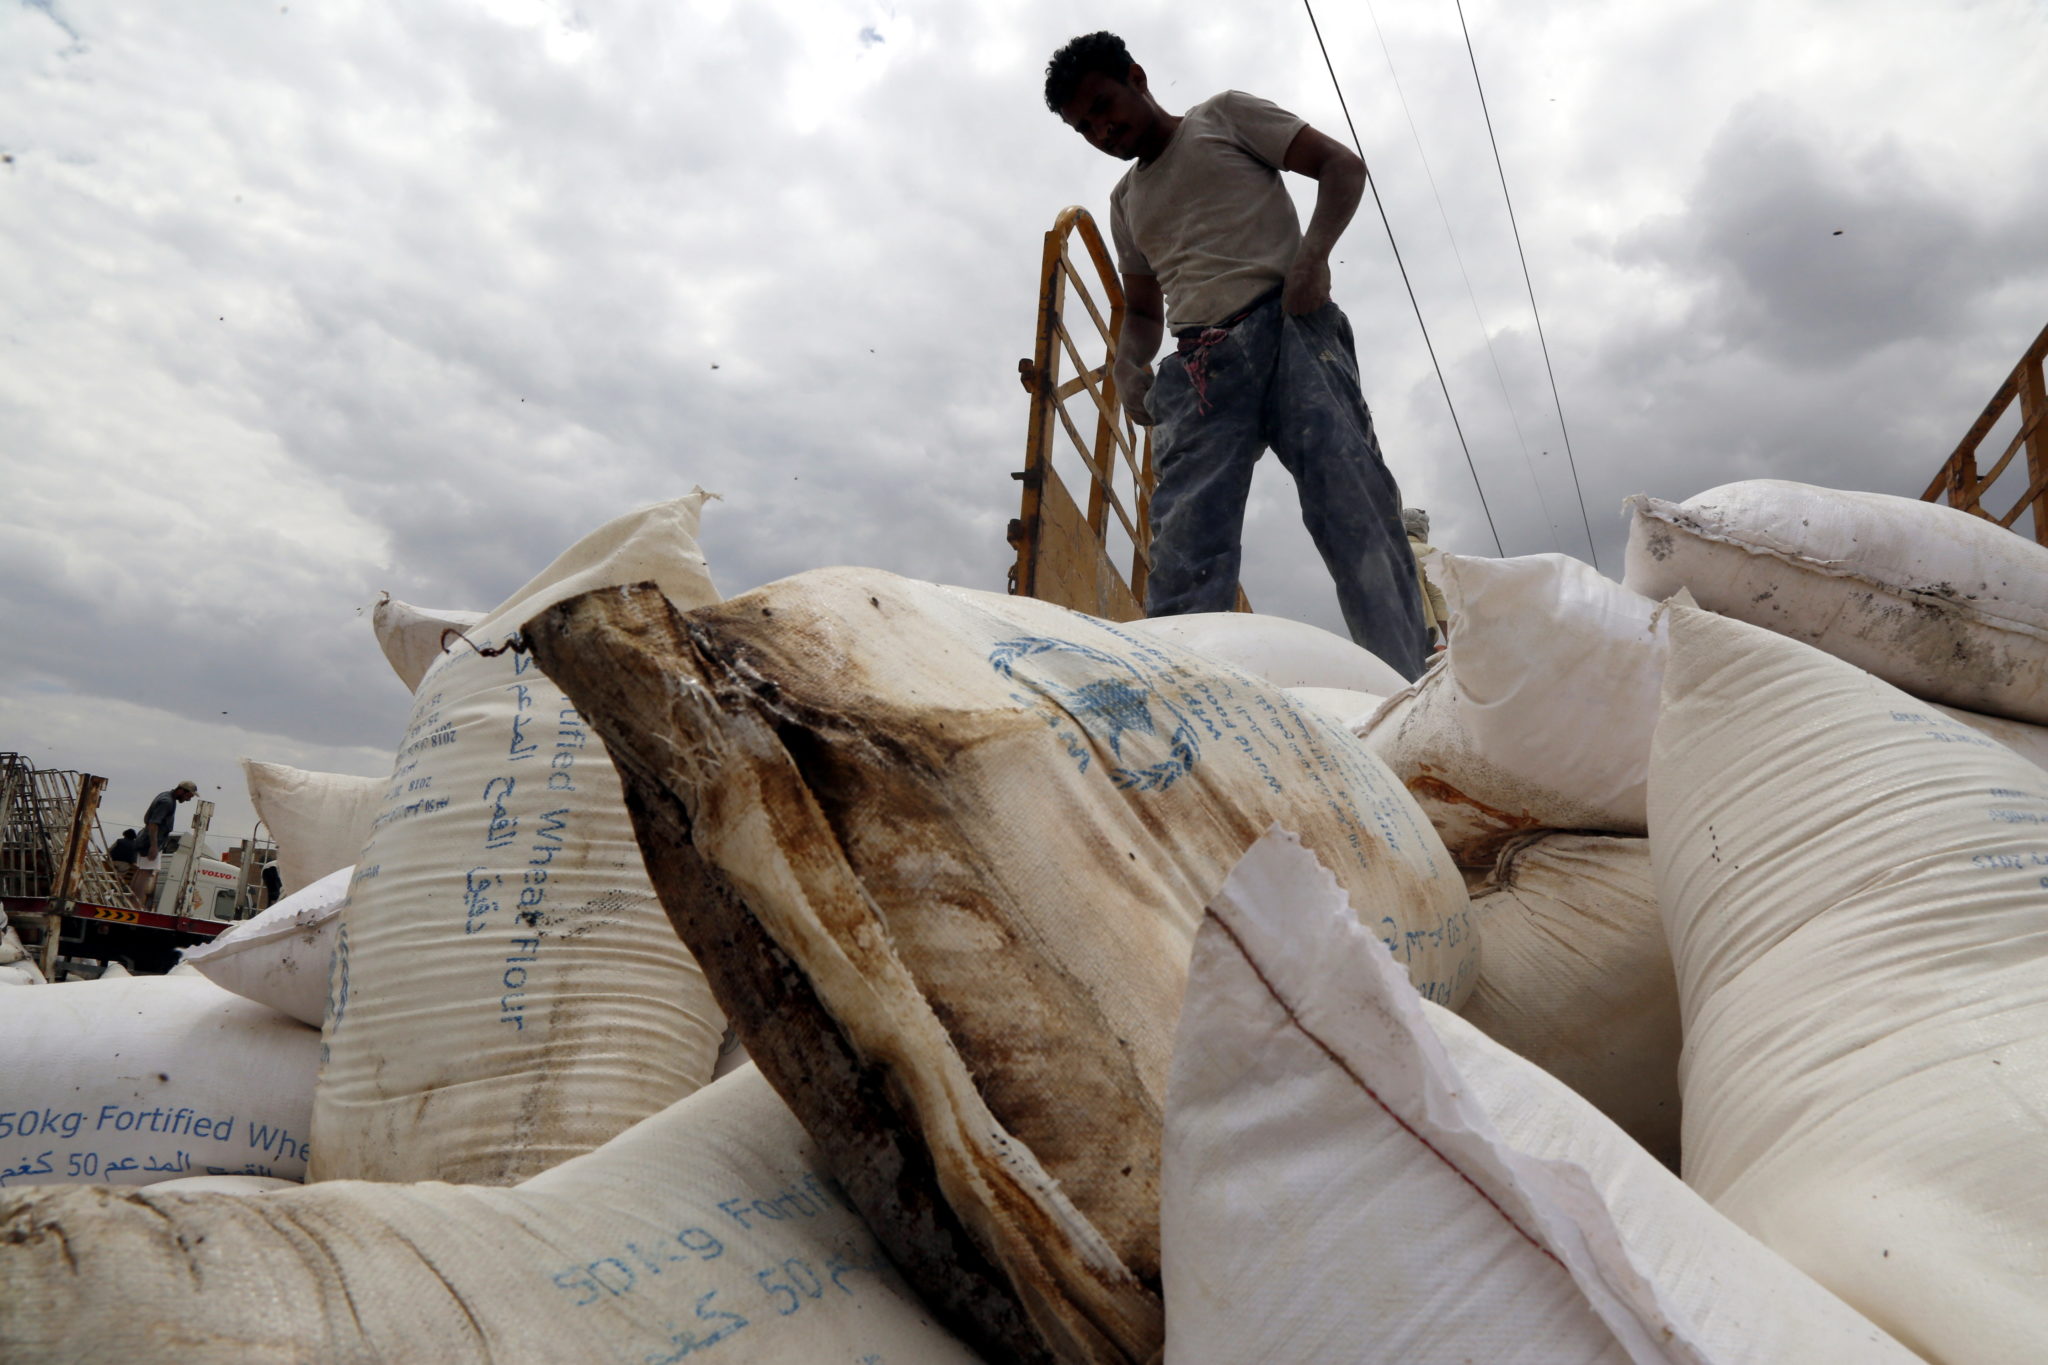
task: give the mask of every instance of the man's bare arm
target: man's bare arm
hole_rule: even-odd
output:
[[[1318,181],[1316,204],[1283,289],[1283,309],[1292,315],[1310,312],[1330,301],[1329,255],[1335,244],[1351,220],[1362,197],[1369,176],[1365,163],[1355,153],[1311,126],[1302,127],[1290,144],[1283,162],[1284,169]]]
[[[1154,424],[1144,402],[1154,378],[1149,364],[1161,346],[1165,323],[1163,297],[1156,276],[1123,274],[1125,308],[1113,372],[1122,403],[1134,422],[1144,426]]]

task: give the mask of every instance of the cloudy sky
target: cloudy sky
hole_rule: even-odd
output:
[[[109,822],[132,822],[154,792],[189,774],[236,837],[253,825],[236,759],[383,774],[409,701],[374,646],[366,609],[380,591],[433,606],[488,608],[591,527],[698,483],[725,496],[705,516],[705,551],[729,594],[817,565],[855,563],[992,590],[1003,585],[1027,412],[1015,362],[1030,351],[1040,234],[1069,202],[1102,215],[1120,167],[1072,136],[1039,102],[1045,57],[1071,34],[1107,26],[1124,34],[1172,111],[1231,86],[1269,97],[1344,138],[1343,115],[1301,5],[1265,0],[1095,5],[843,0],[217,0],[165,7],[96,0],[0,0],[0,749],[110,776]],[[1676,497],[1758,475],[1916,495],[2048,316],[2048,125],[2040,118],[2048,19],[2033,0],[1661,0],[1657,3],[1466,3],[1594,537],[1588,543],[1452,0],[1325,1],[1318,14],[1507,552],[1592,554],[1618,577],[1627,493]],[[1383,446],[1410,502],[1432,509],[1440,546],[1496,551],[1377,214],[1369,201],[1336,253],[1335,293],[1352,317]],[[1247,588],[1260,607],[1337,627],[1336,605],[1282,472],[1264,462],[1247,530]]]

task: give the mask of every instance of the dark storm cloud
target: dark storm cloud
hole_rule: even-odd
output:
[[[1975,325],[1984,298],[2019,275],[2037,274],[2048,261],[2048,234],[2026,231],[1959,185],[1943,185],[1925,156],[1890,134],[1848,147],[1827,141],[1783,100],[1754,100],[1736,111],[1716,138],[1682,210],[1623,238],[1619,259],[1693,281],[1699,297],[1687,324],[1722,349],[1748,349],[1811,370],[1849,365],[1875,351],[1919,339],[1949,339]]]
[[[0,10],[0,104],[15,162],[0,179],[0,462],[0,605],[27,643],[0,658],[0,714],[64,737],[96,706],[151,728],[150,762],[179,767],[243,722],[252,757],[327,754],[356,767],[391,743],[406,707],[357,612],[380,588],[427,605],[486,609],[611,516],[701,485],[725,495],[704,512],[705,552],[728,593],[830,562],[1000,589],[1026,433],[1016,361],[1030,351],[1041,235],[1064,204],[1105,208],[1121,166],[1094,153],[1043,110],[1037,88],[1050,50],[1106,21],[1093,7],[760,2],[694,6],[490,4],[163,10],[92,2]],[[2043,175],[2038,128],[2022,128],[1992,161],[1931,143],[1865,62],[1816,80],[1793,56],[1766,70],[1778,32],[1911,30],[1900,42],[1956,44],[1946,68],[1987,120],[2024,102],[2024,82],[1994,80],[2004,28],[1937,23],[1907,6],[1865,22],[1825,8],[1603,19],[1557,10],[1474,17],[1602,564],[1617,569],[1624,493],[1676,496],[1758,473],[1914,493],[2041,321],[2042,203]],[[1321,15],[1509,554],[1582,547],[1576,500],[1456,29],[1432,8],[1381,14],[1418,132],[1412,136],[1367,15]],[[1389,462],[1450,550],[1493,552],[1463,455],[1375,212],[1363,210],[1334,265]],[[1115,17],[1170,109],[1232,86],[1269,96],[1340,136],[1344,121],[1305,23],[1157,3]],[[1335,600],[1283,474],[1265,462],[1248,512],[1245,579],[1259,606],[1335,627]],[[1772,89],[1797,92],[1729,111],[1728,89]],[[1814,110],[1836,104],[1850,140],[1828,133]]]

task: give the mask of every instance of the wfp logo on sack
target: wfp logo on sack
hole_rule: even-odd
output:
[[[997,643],[988,655],[991,667],[1027,691],[1011,693],[1012,699],[1040,711],[1048,725],[1063,742],[1078,771],[1086,772],[1099,754],[1106,773],[1117,789],[1164,791],[1196,765],[1201,753],[1194,725],[1133,661],[1074,641],[1042,637],[1022,637]]]

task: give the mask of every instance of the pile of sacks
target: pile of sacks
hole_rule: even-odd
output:
[[[721,603],[695,541],[701,494],[602,527],[490,614],[379,605],[379,637],[415,701],[388,783],[250,769],[295,894],[192,958],[204,976],[92,985],[189,994],[183,1052],[82,1060],[124,1078],[137,1137],[247,1136],[259,1100],[304,1099],[302,1185],[253,1194],[191,1188],[165,1168],[9,1170],[0,1193],[0,1354],[11,1360],[93,1357],[727,1360],[2037,1360],[2048,1346],[2048,1201],[2033,1174],[2048,1151],[2048,564],[2039,548],[1947,509],[1780,484],[1742,484],[1677,505],[1638,501],[1626,587],[1560,557],[1432,564],[1453,606],[1449,649],[1413,687],[1351,644],[1300,624],[1229,615],[1114,625],[1043,604],[850,569],[813,571]],[[253,1074],[260,1023],[306,1053],[292,1079]],[[242,1071],[246,1097],[188,1096],[165,1088]],[[39,1101],[32,1146],[75,1109]]]
[[[46,981],[33,956],[26,950],[17,932],[8,922],[4,909],[0,909],[0,987],[11,985],[41,985]]]

